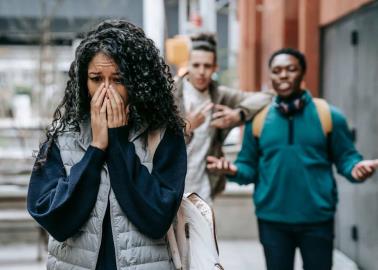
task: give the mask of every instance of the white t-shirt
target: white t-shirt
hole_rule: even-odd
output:
[[[204,123],[193,131],[193,136],[188,146],[187,145],[188,163],[185,187],[185,192],[195,192],[207,202],[211,203],[211,196],[210,198],[211,191],[209,178],[206,172],[206,156],[211,144],[211,136],[216,130],[210,126],[211,118],[211,110],[208,112]],[[194,110],[200,107],[205,103],[211,101],[209,91],[199,91],[193,87],[193,85],[188,81],[184,79],[183,92],[184,105],[186,113],[192,110]]]

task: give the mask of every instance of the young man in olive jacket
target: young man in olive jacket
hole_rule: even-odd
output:
[[[244,123],[244,121],[252,118],[257,112],[271,101],[272,94],[264,93],[248,93],[220,86],[211,78],[217,67],[216,42],[213,35],[204,33],[191,38],[191,49],[189,58],[188,71],[184,76],[177,79],[176,84],[177,89],[175,93],[179,109],[187,122],[186,132],[189,137],[187,141],[188,167],[185,185],[185,192],[195,192],[208,202],[211,202],[215,195],[224,189],[225,181],[223,176],[211,174],[206,170],[206,157],[210,155],[219,157],[223,156],[222,147],[224,141],[231,128]]]
[[[213,157],[208,157],[208,169],[227,175],[230,180],[242,184],[255,183],[255,188],[253,197],[258,220],[260,240],[263,246],[268,270],[293,270],[295,248],[300,248],[305,270],[330,270],[332,266],[332,258],[334,231],[334,218],[337,201],[336,183],[332,171],[332,164],[336,166],[338,172],[352,182],[361,182],[373,174],[378,164],[378,160],[364,160],[354,147],[345,117],[338,109],[327,104],[324,100],[314,99],[308,91],[300,88],[306,69],[305,57],[298,51],[291,49],[282,49],[273,54],[269,62],[270,74],[272,85],[277,94],[273,102],[250,122],[246,124],[242,148],[235,163]],[[319,110],[321,101],[329,111]],[[327,126],[325,119],[326,115],[331,118]]]

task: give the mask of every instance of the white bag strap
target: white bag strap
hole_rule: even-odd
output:
[[[181,270],[182,268],[182,264],[180,255],[178,247],[177,242],[174,231],[173,226],[171,225],[167,233],[167,237],[169,244],[171,252],[174,265],[177,270]]]

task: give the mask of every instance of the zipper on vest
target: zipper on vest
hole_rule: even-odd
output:
[[[107,201],[105,205],[105,209],[104,213],[103,213],[101,218],[102,222],[100,225],[99,232],[99,247],[97,248],[96,255],[96,262],[95,262],[93,270],[96,269],[99,257],[99,254],[101,247],[103,232],[103,224],[106,213],[107,208],[110,203],[109,199],[110,189],[109,187],[109,191],[107,193]],[[117,257],[116,259],[117,269],[119,269],[118,266]],[[100,184],[101,186],[101,183]],[[109,206],[110,208],[110,205]],[[110,209],[109,210],[110,212]]]
[[[112,211],[110,202],[111,192],[111,188],[108,196],[109,210],[110,218],[110,222],[112,233],[114,249],[115,253],[115,257],[116,265],[117,269],[121,269],[119,265],[119,252],[117,247],[116,249],[116,245],[118,245],[116,241],[117,240],[116,237],[114,228],[113,219],[114,221],[113,217],[114,215]]]
[[[289,130],[288,139],[288,144],[291,145],[293,144],[294,140],[293,136],[295,135],[293,135],[294,129],[294,121],[293,116],[289,116],[288,121],[288,132]]]

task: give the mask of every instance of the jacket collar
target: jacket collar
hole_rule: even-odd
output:
[[[303,100],[304,100],[306,104],[308,103],[312,100],[312,96],[309,90],[305,89],[303,89],[302,91],[303,95],[302,93]],[[274,102],[278,102],[282,101],[278,95],[275,95],[274,100]]]

